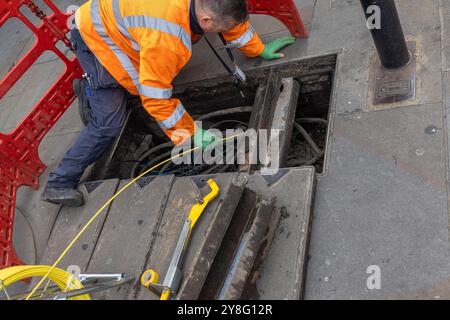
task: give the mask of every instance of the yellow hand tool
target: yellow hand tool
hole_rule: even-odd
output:
[[[213,179],[211,179],[207,182],[212,191],[202,199],[203,200],[196,204],[191,208],[189,216],[185,221],[176,247],[166,275],[163,284],[158,284],[158,273],[154,270],[150,269],[144,272],[141,277],[141,284],[160,297],[160,300],[167,300],[171,297],[175,296],[181,283],[182,273],[181,268],[182,260],[188,244],[191,233],[204,210],[210,202],[216,198],[219,193],[219,187]]]

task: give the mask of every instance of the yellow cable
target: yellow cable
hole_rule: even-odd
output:
[[[51,267],[45,275],[34,288],[26,298],[25,300],[29,300],[49,275],[58,264],[81,236],[85,231],[108,205],[113,201],[124,191],[128,188],[134,183],[147,174],[161,166],[177,158],[183,157],[185,155],[193,152],[202,148],[196,147],[182,153],[178,155],[165,160],[157,164],[153,167],[144,172],[134,179],[132,180],[122,188],[102,206],[80,231],[66,248],[60,256]],[[233,139],[244,134],[244,133],[239,134],[219,140],[219,142],[228,140]]]
[[[0,270],[0,278],[2,282],[5,289],[12,284],[25,279],[35,277],[41,277],[45,275],[49,272],[50,266],[45,266],[40,265],[36,266],[16,266]],[[54,268],[48,275],[48,279],[54,283],[62,290],[72,291],[73,290],[82,289],[83,287],[81,283],[77,279],[72,277],[70,273],[58,268]],[[86,294],[76,297],[70,299],[72,300],[90,300],[90,296]],[[2,288],[0,284],[0,292]]]

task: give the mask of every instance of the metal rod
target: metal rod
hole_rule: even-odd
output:
[[[178,291],[179,282],[181,281],[181,264],[186,246],[189,236],[191,220],[186,219],[184,224],[180,235],[174,252],[166,275],[164,279],[163,286],[169,287],[171,291]]]
[[[6,289],[6,286],[4,286],[3,282],[0,278],[0,284],[1,290],[2,288],[5,293],[7,299],[10,300],[11,300],[9,295]]]
[[[37,298],[38,300],[45,299],[61,299],[65,299],[76,296],[82,295],[86,293],[103,291],[113,287],[120,286],[126,284],[135,278],[131,276],[128,276],[124,273],[116,274],[79,274],[79,281],[83,284],[84,288],[66,292],[70,287],[69,287],[62,291],[58,286],[49,286],[50,280],[42,291],[37,291],[32,298]],[[24,300],[26,296],[28,296],[29,292],[24,292],[10,297],[11,300]],[[110,280],[105,282],[100,280]],[[73,281],[73,276],[71,276],[71,277]],[[68,284],[70,286],[70,280]],[[65,295],[65,293],[69,294]]]
[[[407,45],[402,27],[394,0],[360,0],[375,44],[380,60],[383,66],[388,69],[398,69],[404,67],[410,62],[412,57]],[[372,24],[377,18],[381,22],[378,26],[376,23]],[[379,14],[379,17],[375,16]]]
[[[123,273],[119,273],[115,274],[80,274],[79,276],[79,280],[82,282],[89,279],[93,279],[93,278],[98,280],[101,279],[112,279],[121,280],[127,276]]]
[[[113,288],[122,286],[129,283],[134,282],[135,278],[131,276],[127,276],[121,280],[115,280],[107,282],[101,283],[92,287],[79,289],[56,295],[50,298],[52,300],[63,300],[83,295],[98,292],[107,290]]]
[[[46,284],[42,292],[41,297],[45,294],[51,282],[51,281],[52,280],[48,279]]]
[[[68,280],[65,290],[64,288],[64,292],[68,292],[67,291],[70,287],[72,283],[73,277],[74,279],[74,274],[72,274],[69,279],[69,282]]]
[[[61,289],[57,286],[51,286],[47,288],[45,292],[42,290],[43,291],[37,290],[37,292],[30,298],[33,300],[44,300],[49,296],[56,294],[60,294],[61,293]],[[12,296],[11,300],[25,300],[26,298],[29,294],[29,292],[24,292],[26,293],[22,293]]]

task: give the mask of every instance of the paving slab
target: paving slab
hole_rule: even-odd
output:
[[[331,8],[339,8],[354,5],[359,5],[360,3],[360,1],[358,0],[330,0],[331,4]]]
[[[442,44],[442,61],[443,69],[446,71],[450,70],[450,3],[445,0],[439,0],[440,14],[442,29],[441,28]]]
[[[40,200],[41,195],[46,184],[49,173],[58,165],[59,159],[59,155],[69,148],[76,138],[77,134],[68,134],[70,135],[51,137],[47,136],[41,144],[39,150],[39,154],[42,160],[48,167],[46,171],[39,177],[39,189],[35,190],[24,186],[18,189],[16,200],[16,219],[14,224],[13,237],[13,242],[19,256],[27,263],[34,264],[36,259],[40,260],[47,246],[51,231],[61,206],[48,203]]]
[[[34,36],[31,30],[26,27],[22,21],[16,18],[12,18],[5,23],[0,29],[0,39],[5,39],[0,48],[0,79],[4,77],[25,53],[32,47],[34,40]]]
[[[18,256],[23,262],[27,264],[31,264],[35,265],[39,261],[38,242],[37,237],[41,235],[35,229],[34,224],[32,220],[33,217],[24,209],[20,206],[16,205],[15,210],[15,215],[13,229],[13,240],[14,248]],[[57,214],[59,207],[53,212],[48,213],[52,216]]]
[[[308,46],[308,55],[312,55],[323,54],[329,51],[334,51],[342,48],[353,49],[357,48],[368,49],[373,43],[369,31],[365,26],[365,18],[361,6],[355,5],[332,6],[329,0],[317,1],[316,4],[310,39]]]
[[[442,102],[442,43],[439,5],[438,1],[431,0],[423,1],[412,0],[410,1],[400,1],[398,5],[399,13],[407,40],[417,41],[418,45],[418,65],[418,83],[419,104],[428,104]]]
[[[333,92],[334,97],[333,100],[335,102],[332,107],[332,112],[339,114],[343,114],[362,111],[366,109],[368,92],[369,68],[369,54],[363,50],[359,49],[351,49],[345,48],[339,52],[337,65],[335,86]]]
[[[34,64],[20,79],[0,102],[0,109],[5,115],[1,117],[0,130],[3,132],[8,132],[15,128],[32,109],[37,102],[41,99],[51,86],[53,81],[56,81],[64,71],[64,64],[58,59],[41,62]],[[44,73],[51,81],[42,81],[42,76]]]
[[[449,259],[447,196],[446,165],[445,135],[441,103],[361,114],[339,116],[335,120],[328,174],[319,178],[316,195],[309,263],[307,276],[306,299],[369,299],[392,298],[402,293],[405,297],[425,288],[429,289],[449,276]],[[372,264],[381,268],[381,290],[369,290],[366,283],[369,276],[366,272]]]
[[[112,204],[102,231],[98,240],[91,260],[87,269],[88,273],[125,273],[136,278],[135,285],[139,285],[140,278],[147,259],[147,254],[162,217],[168,196],[174,179],[173,175],[153,178],[145,178],[132,185],[121,194]],[[131,284],[118,289],[113,289],[92,295],[95,299],[108,300],[126,299],[131,292]],[[129,183],[128,179],[119,183],[119,190]]]
[[[45,137],[63,137],[70,134],[79,134],[85,127],[83,124],[79,115],[78,104],[78,100],[75,100],[65,113],[61,117],[58,121],[50,130]],[[63,151],[63,153],[58,156],[61,157],[66,153]]]

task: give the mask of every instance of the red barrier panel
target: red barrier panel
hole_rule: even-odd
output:
[[[52,85],[44,96],[18,126],[9,134],[0,134],[0,268],[23,264],[16,254],[12,242],[12,233],[14,218],[16,191],[19,187],[24,185],[38,189],[38,178],[46,168],[45,164],[40,161],[38,154],[38,146],[46,134],[68,108],[75,99],[72,87],[73,79],[81,77],[81,68],[74,57],[71,61],[54,45],[60,40],[70,47],[70,41],[64,36],[69,30],[66,23],[70,15],[60,12],[55,5],[48,0],[44,0],[47,6],[54,12],[46,17],[30,0],[0,0],[0,27],[9,19],[13,17],[20,19],[34,34],[36,38],[35,44],[30,50],[9,72],[0,82],[0,100],[45,51],[52,51],[64,62],[66,69],[59,79]],[[24,16],[19,10],[22,6],[36,14],[43,21],[37,27]]]
[[[19,187],[24,185],[38,189],[38,178],[47,167],[39,158],[38,149],[40,143],[46,134],[73,102],[75,98],[72,87],[72,81],[76,78],[80,78],[82,73],[81,68],[76,58],[69,59],[54,45],[59,41],[63,41],[67,47],[71,47],[70,41],[65,36],[69,31],[67,22],[71,15],[60,12],[50,0],[42,0],[54,12],[47,16],[30,0],[0,0],[0,27],[9,19],[14,17],[20,19],[34,34],[37,40],[35,44],[30,50],[8,73],[0,82],[0,100],[5,95],[42,54],[46,51],[52,51],[63,61],[66,67],[65,71],[19,125],[9,134],[0,134],[0,268],[24,264],[17,256],[12,243],[12,234],[14,218],[16,193]],[[273,16],[283,22],[295,37],[307,37],[308,34],[293,1],[294,0],[248,0],[251,14],[264,14]],[[24,6],[42,20],[41,24],[37,27],[24,16],[19,9]]]

